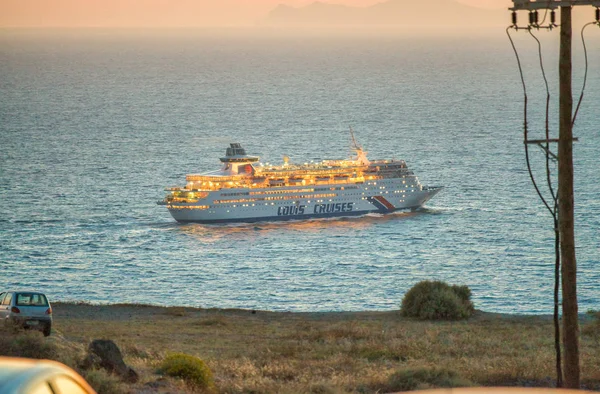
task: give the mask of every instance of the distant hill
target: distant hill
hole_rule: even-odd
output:
[[[296,8],[285,5],[280,5],[273,9],[264,20],[264,24],[271,26],[292,27],[363,26],[388,26],[407,27],[416,26],[447,27],[507,25],[507,12],[477,8],[462,4],[452,0],[389,0],[367,7],[353,7],[326,3],[318,1],[303,7]]]

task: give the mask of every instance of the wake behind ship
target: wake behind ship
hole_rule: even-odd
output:
[[[369,161],[363,150],[352,137],[356,158],[344,160],[325,160],[319,163],[291,164],[286,156],[281,166],[259,165],[259,157],[248,155],[239,143],[233,143],[227,148],[225,157],[220,158],[222,165],[221,170],[200,174],[190,174],[186,176],[187,184],[183,187],[168,188],[169,194],[157,204],[166,206],[174,219],[180,222],[214,223],[270,221],[355,216],[376,213],[384,214],[400,210],[413,210],[420,207],[443,188],[422,186],[403,160],[383,160]]]

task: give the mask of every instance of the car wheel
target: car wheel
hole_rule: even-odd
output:
[[[47,324],[44,328],[43,330],[43,334],[46,338],[47,337],[51,334],[51,324]]]

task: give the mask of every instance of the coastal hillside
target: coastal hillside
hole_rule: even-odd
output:
[[[501,26],[507,24],[507,13],[500,10],[493,10],[477,8],[462,4],[452,0],[435,0],[424,2],[411,2],[404,0],[389,0],[367,7],[354,7],[317,1],[303,7],[293,7],[281,4],[271,11],[264,21],[264,25],[287,27],[333,27],[337,26],[410,27],[438,27]]]

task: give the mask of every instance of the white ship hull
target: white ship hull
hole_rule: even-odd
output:
[[[178,203],[166,204],[173,218],[179,222],[214,223],[301,220],[315,218],[348,217],[376,213],[384,214],[400,210],[413,210],[419,208],[440,191],[441,187],[422,187],[415,176],[408,176],[403,178],[383,179],[362,184],[350,183],[342,183],[322,185],[278,187],[274,196],[274,188],[253,189],[253,197],[246,196],[233,200],[227,196],[248,194],[246,189],[228,189],[212,192],[198,203]]]

